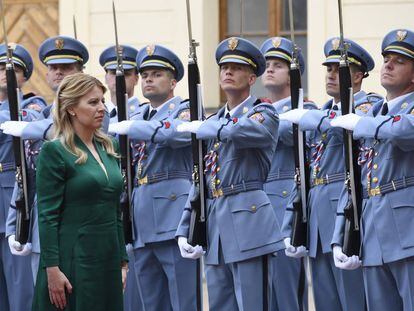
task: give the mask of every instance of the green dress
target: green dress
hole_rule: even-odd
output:
[[[76,136],[75,144],[89,155],[85,164],[75,164],[77,157],[64,148],[59,139],[44,144],[38,159],[37,172],[38,219],[41,250],[41,257],[32,310],[40,311],[57,310],[50,302],[48,289],[46,267],[58,266],[72,284],[72,294],[67,294],[67,306],[65,310],[77,311],[96,310],[118,311],[123,309],[123,299],[121,273],[121,262],[129,260],[125,250],[121,217],[119,207],[119,199],[122,191],[123,183],[117,159],[107,154],[100,143],[94,143],[98,153],[107,171],[107,175],[82,141]]]

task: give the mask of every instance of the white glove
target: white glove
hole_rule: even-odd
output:
[[[108,127],[108,132],[117,134],[124,135],[128,134],[128,132],[134,121],[130,120],[127,120],[123,121],[114,123],[110,123]]]
[[[10,235],[8,239],[8,242],[10,250],[13,255],[20,256],[26,256],[30,254],[32,249],[32,247],[31,243],[27,243],[22,246],[19,242],[15,240],[15,235]]]
[[[352,113],[349,114],[337,117],[331,121],[331,126],[336,127],[340,127],[350,131],[354,130],[358,122],[361,118],[362,117]]]
[[[4,134],[6,134],[18,137],[22,136],[23,130],[25,129],[29,122],[23,121],[6,121],[0,125],[0,129],[2,130]]]
[[[199,128],[203,123],[204,121],[195,120],[195,121],[179,123],[181,124],[177,125],[177,132],[187,132],[196,133]]]
[[[193,247],[187,242],[187,238],[182,236],[178,237],[178,244],[182,258],[195,259],[201,258],[204,253],[205,253],[202,248],[201,246],[197,245]]]
[[[342,248],[341,246],[337,245],[336,244],[333,248],[333,257],[335,265],[338,268],[346,270],[353,270],[359,268],[362,264],[358,256],[354,255],[350,257],[349,257],[343,253]]]
[[[133,245],[130,243],[126,245],[126,251],[128,255],[133,252]]]
[[[303,109],[294,109],[289,111],[288,111],[279,115],[279,119],[282,120],[286,120],[296,124],[298,124],[300,120],[309,110]]]
[[[284,240],[285,248],[286,246],[285,252],[286,256],[294,258],[301,258],[307,255],[308,252],[307,251],[305,246],[301,246],[295,247],[291,245],[291,238],[285,238]]]

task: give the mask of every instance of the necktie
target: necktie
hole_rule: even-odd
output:
[[[332,106],[332,110],[333,110],[337,111],[338,109],[338,105],[337,104],[333,104]]]
[[[382,107],[381,114],[382,115],[387,115],[388,111],[388,107],[387,103],[384,103]]]
[[[157,112],[157,110],[156,109],[152,109],[151,112],[150,112],[148,117],[147,120],[150,120]]]
[[[230,113],[228,111],[225,116],[226,119],[229,120],[231,119]]]

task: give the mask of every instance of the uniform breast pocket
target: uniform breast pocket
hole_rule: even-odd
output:
[[[413,187],[409,187],[398,191],[392,192],[387,195],[392,211],[395,223],[396,230],[397,230],[401,246],[404,248],[414,247],[414,191]]]
[[[182,214],[188,195],[190,188],[190,183],[187,181],[181,181],[177,183],[168,183],[169,187],[160,187],[153,197],[154,198],[153,203],[154,216],[157,233],[163,233],[173,231],[175,231],[181,218]]]
[[[240,194],[230,198],[229,199],[231,213],[235,235],[240,250],[245,251],[264,246],[268,244],[274,243],[282,239],[280,232],[280,227],[277,221],[275,213],[267,196],[261,191],[255,191],[244,194]]]

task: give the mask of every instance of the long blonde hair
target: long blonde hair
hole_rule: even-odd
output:
[[[65,77],[58,88],[55,100],[55,106],[53,110],[54,128],[54,132],[53,139],[59,139],[64,147],[70,152],[77,156],[78,158],[75,163],[82,164],[86,162],[87,158],[87,153],[76,146],[74,141],[75,133],[69,114],[69,109],[77,105],[82,97],[91,91],[96,86],[100,88],[105,93],[107,88],[96,78],[90,75],[82,73],[77,73]],[[94,139],[102,144],[106,152],[115,157],[119,157],[115,152],[112,141],[101,129],[97,129],[94,134]]]

